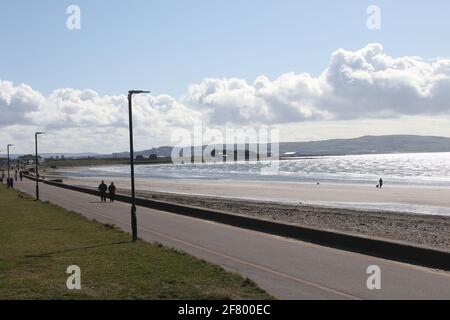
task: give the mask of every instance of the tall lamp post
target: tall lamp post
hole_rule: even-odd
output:
[[[8,182],[10,178],[10,147],[14,146],[12,145],[14,144],[8,144],[7,147],[7,158],[8,174]]]
[[[134,155],[133,132],[133,124],[132,103],[132,99],[133,95],[138,94],[150,93],[150,91],[135,90],[131,90],[128,94],[129,114],[129,124],[130,146],[130,155],[131,177],[131,187],[132,199],[131,218],[132,234],[132,238],[134,242],[138,240],[137,227],[136,203],[135,200],[135,188],[134,165]]]
[[[40,200],[39,199],[39,176],[38,167],[39,163],[38,158],[38,136],[46,133],[42,132],[36,132],[35,135],[35,171],[36,189],[36,201]]]

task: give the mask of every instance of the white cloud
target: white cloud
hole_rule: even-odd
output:
[[[429,62],[417,57],[410,57],[394,58],[385,54],[381,45],[373,44],[355,52],[346,51],[341,49],[333,54],[330,65],[323,75],[330,90],[318,100],[318,106],[333,113],[336,119],[373,118],[379,118],[403,115],[426,115],[449,114],[450,106],[447,92],[450,87],[450,60],[439,60],[435,62]]]
[[[339,49],[332,54],[328,67],[317,77],[304,73],[286,73],[273,80],[261,75],[252,83],[239,79],[206,79],[200,83],[191,85],[183,98],[178,100],[168,95],[154,96],[136,96],[134,105],[135,123],[135,133],[139,141],[137,147],[144,148],[170,142],[170,130],[181,127],[189,128],[201,120],[207,126],[229,125],[236,126],[278,125],[287,132],[294,132],[293,127],[314,128],[326,128],[327,123],[336,128],[340,125],[344,132],[359,132],[363,129],[370,133],[374,127],[357,125],[358,121],[364,120],[373,125],[384,122],[390,125],[396,121],[400,124],[405,119],[414,119],[414,125],[420,124],[420,119],[440,118],[450,116],[450,59],[442,58],[428,60],[413,56],[401,57],[388,56],[380,44],[371,44],[355,52]],[[76,141],[78,152],[84,149],[99,151],[96,146],[101,145],[101,151],[126,150],[128,118],[126,96],[101,95],[91,90],[57,89],[46,97],[26,84],[16,85],[8,81],[0,81],[0,127],[14,129],[21,128],[21,133],[38,129],[53,132],[58,138],[58,146],[66,148],[72,145],[66,141]],[[326,138],[331,136],[322,129],[312,135],[321,135]],[[412,133],[414,127],[398,126]],[[429,125],[430,133],[437,129]],[[421,133],[426,132],[426,127],[421,126]],[[359,128],[352,131],[351,126]]]
[[[42,138],[42,146],[45,150],[45,141],[50,139],[53,143],[47,147],[58,152],[82,151],[105,152],[126,150],[128,146],[128,104],[126,96],[102,96],[91,90],[57,89],[45,98],[38,92],[25,85],[14,86],[11,82],[2,82],[0,89],[0,126],[7,129],[2,134],[2,140],[17,141],[18,147],[37,130],[48,132],[47,138]],[[188,108],[169,96],[134,96],[134,124],[137,148],[144,148],[164,141],[161,137],[167,136],[172,128],[189,127],[200,120],[200,113]],[[28,141],[26,145],[32,145],[32,141]]]
[[[44,101],[44,97],[39,93],[35,91],[30,87],[23,84],[15,87],[12,82],[0,80],[0,126],[10,125],[20,123],[26,123],[30,121],[29,117],[29,113],[38,110],[40,106]]]
[[[191,86],[184,102],[206,112],[211,122],[258,123],[287,123],[304,121],[394,117],[404,115],[434,115],[450,113],[450,59],[440,59],[430,62],[417,57],[408,57],[394,58],[386,54],[381,44],[371,44],[364,48],[356,51],[337,50],[332,56],[329,66],[320,76],[315,78],[308,74],[287,73],[272,81],[264,76],[259,77],[251,86],[243,80],[233,79],[208,79],[200,84]]]

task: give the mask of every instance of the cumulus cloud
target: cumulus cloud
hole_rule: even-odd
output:
[[[408,57],[394,58],[384,53],[383,47],[378,44],[373,44],[355,52],[346,51],[341,49],[333,54],[330,65],[323,75],[324,81],[330,90],[317,101],[322,108],[331,112],[338,118],[348,119],[366,117],[370,118],[385,117],[400,115],[435,115],[445,113],[449,113],[450,109],[448,90],[450,89],[450,60],[443,59],[433,62],[428,62],[418,57]]]
[[[10,141],[24,141],[25,137],[31,137],[35,131],[46,131],[52,135],[52,149],[71,151],[74,144],[93,151],[104,152],[108,150],[126,150],[128,130],[128,101],[125,95],[112,96],[108,95],[101,95],[91,90],[79,90],[68,88],[55,90],[45,97],[27,85],[15,85],[10,82],[2,81],[0,85],[0,127],[7,127],[6,132],[18,132],[7,136]],[[149,145],[162,142],[161,137],[167,136],[171,129],[192,127],[196,123],[200,121],[200,113],[187,107],[168,95],[152,96],[134,96],[134,124],[137,147],[145,148]],[[45,148],[45,138],[42,143]]]
[[[402,115],[436,115],[450,112],[450,59],[440,59],[431,62],[418,57],[405,57],[395,58],[386,54],[381,44],[371,44],[357,51],[348,51],[340,49],[333,53],[328,67],[320,76],[314,77],[308,74],[287,73],[272,81],[263,75],[250,85],[246,81],[237,79],[207,79],[201,83],[191,86],[184,102],[206,112],[212,122],[217,123],[221,122],[244,123],[250,122],[279,123],[319,120],[328,120],[395,117]]]
[[[29,114],[34,111],[38,110],[40,106],[44,101],[44,97],[38,92],[34,91],[31,87],[24,84],[15,87],[12,82],[0,80],[0,125],[2,126],[20,123],[26,123],[30,121]]]
[[[152,146],[158,141],[170,141],[168,130],[181,127],[189,128],[200,121],[209,126],[227,125],[240,126],[328,122],[332,123],[356,120],[393,119],[400,117],[430,117],[450,114],[450,59],[440,58],[429,60],[414,56],[394,57],[388,55],[380,44],[370,44],[363,48],[355,51],[339,49],[332,54],[327,68],[316,77],[306,73],[286,73],[273,80],[261,75],[252,84],[242,79],[206,79],[200,83],[190,85],[183,99],[176,99],[168,95],[152,96],[135,96],[135,116],[136,136],[151,138]],[[24,126],[37,127],[59,133],[66,138],[76,135],[85,144],[92,140],[89,136],[93,136],[112,145],[117,141],[110,136],[126,137],[128,124],[127,111],[127,96],[100,95],[92,90],[56,89],[46,97],[26,84],[16,85],[8,81],[0,81],[0,126]]]

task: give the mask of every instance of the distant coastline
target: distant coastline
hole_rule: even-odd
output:
[[[383,136],[366,136],[348,139],[336,139],[319,141],[301,142],[280,142],[280,156],[283,157],[287,153],[294,153],[300,157],[334,156],[349,155],[378,154],[413,153],[431,153],[450,152],[450,138],[446,137],[432,136],[408,135],[387,135]],[[116,152],[108,154],[104,153],[87,152],[73,153],[68,152],[52,153],[47,153],[43,152],[39,154],[46,159],[62,157],[66,160],[103,159],[122,161],[130,157],[128,152]],[[135,150],[135,157],[141,156],[148,158],[153,155],[159,158],[170,158],[173,148],[172,146],[164,146],[145,150]],[[11,153],[11,158],[14,159],[24,154],[17,154]],[[237,145],[241,149],[245,146]]]

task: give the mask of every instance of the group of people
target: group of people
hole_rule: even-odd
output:
[[[14,179],[17,182],[19,178],[22,183],[23,179],[23,175],[22,171],[15,170]]]
[[[109,195],[110,202],[114,202],[115,201],[116,193],[116,187],[113,182],[108,186],[106,185],[104,181],[102,181],[98,188],[98,189],[100,192],[101,201],[102,203],[107,202],[107,192]]]
[[[6,184],[8,189],[10,188],[14,188],[14,182],[18,182],[18,180],[23,181],[23,175],[22,171],[15,170],[14,177],[15,178],[11,177],[6,178]],[[2,184],[5,180],[5,175],[4,171],[3,171],[0,177],[0,181]]]

